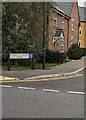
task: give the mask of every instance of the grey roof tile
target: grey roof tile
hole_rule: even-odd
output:
[[[69,16],[71,15],[71,13],[74,2],[57,2],[57,6]]]
[[[86,7],[79,7],[79,13],[80,21],[86,22]]]

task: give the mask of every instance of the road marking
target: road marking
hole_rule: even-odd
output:
[[[86,93],[84,92],[78,92],[72,91],[68,91],[69,94],[77,94],[84,95]]]
[[[68,91],[68,94],[72,94],[85,95],[85,92],[80,92],[72,91]],[[43,91],[50,92],[59,93],[61,91],[59,90],[47,89],[42,89]],[[37,88],[25,87],[16,87],[20,89],[31,90],[35,90]],[[0,87],[7,88],[11,88],[13,86],[1,85],[0,86]]]
[[[3,81],[8,80],[18,80],[18,78],[11,77],[7,76],[0,76],[0,81],[1,81],[5,80]]]
[[[47,78],[40,79],[36,80],[38,79],[33,79],[25,80],[27,79],[21,80],[17,80],[5,81],[7,80],[3,81],[5,80],[1,81],[0,82],[4,82],[2,83],[6,82],[4,83],[9,82],[40,82],[44,81],[57,80],[66,79],[75,77],[79,77],[83,75],[84,74],[74,74],[76,75],[64,76],[60,76],[52,78],[49,78],[45,79]]]
[[[11,88],[13,86],[1,85],[0,86],[1,87]]]
[[[20,89],[24,89],[31,90],[35,90],[36,88],[24,87],[17,87]]]
[[[86,66],[83,67],[73,72],[77,73],[83,70]]]
[[[52,92],[60,93],[59,92],[61,91],[57,90],[47,89],[43,89],[43,91]]]

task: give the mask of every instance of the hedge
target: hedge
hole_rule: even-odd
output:
[[[71,59],[76,59],[74,60],[79,59],[81,58],[81,57],[86,55],[86,48],[81,48],[77,45],[79,44],[73,44],[69,49],[67,54],[70,60]]]

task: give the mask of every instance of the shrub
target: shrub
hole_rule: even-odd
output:
[[[76,44],[74,44],[69,48],[68,52],[67,56],[68,54],[69,59],[79,59],[83,56],[83,52],[80,47]]]
[[[64,53],[59,53],[61,52],[57,51],[46,50],[45,55],[46,53],[46,57],[45,58],[47,63],[63,63],[65,58],[66,57]]]
[[[81,48],[82,57],[83,56],[85,56],[86,54],[86,48]]]

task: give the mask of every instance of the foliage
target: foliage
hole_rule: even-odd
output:
[[[30,70],[31,68],[31,66],[25,66],[21,65],[23,66],[18,65],[14,66],[15,65],[11,66],[11,70]],[[49,68],[57,66],[59,64],[51,63],[46,63],[45,65],[46,69],[50,69]],[[40,63],[36,63],[35,65],[35,69],[42,69],[42,64]],[[7,66],[4,65],[2,68],[3,70],[7,70]]]
[[[41,2],[3,2],[2,5],[2,42],[2,50],[3,60],[3,64],[7,65],[9,53],[27,53],[34,52],[35,54],[35,62],[42,62],[42,58],[43,58],[42,54],[38,54],[41,53],[42,53],[43,47],[43,3]],[[59,60],[63,62],[63,55],[58,52],[48,51],[46,50],[46,62],[60,63],[59,62]],[[50,8],[56,4],[54,3],[48,3],[47,1],[46,6],[46,11],[45,9],[46,14],[46,18],[45,16],[46,22],[46,37],[45,44],[48,44],[48,15]],[[12,60],[11,64],[14,65],[16,64],[22,66],[20,65],[28,66],[31,64],[31,60],[16,60],[18,61]],[[46,49],[48,47],[48,45],[45,45]],[[49,56],[50,54],[50,58]]]
[[[86,48],[81,48],[81,50],[82,56],[86,56]]]
[[[74,44],[69,48],[68,53],[69,60],[70,59],[79,59],[83,56],[83,52],[79,46],[77,45],[79,44]]]
[[[14,2],[10,2],[6,3],[2,3],[2,42],[3,40],[2,44],[3,50],[2,48],[3,58],[3,62],[7,61],[8,56],[8,52],[13,52],[17,53],[18,52],[27,52],[31,51],[36,50],[40,51],[42,47],[42,45],[40,41],[42,41],[42,3],[33,3],[27,2],[29,3],[21,2],[18,3]],[[32,47],[33,45],[35,46],[34,48]],[[36,45],[34,44],[35,42],[36,44]]]
[[[63,53],[58,52],[60,51],[56,51],[46,50],[46,62],[49,63],[63,63],[66,57],[67,56]]]
[[[35,50],[35,53],[41,52],[43,48],[42,43],[43,45],[43,3],[41,2],[3,2],[2,5],[2,42],[3,40],[2,45],[3,63],[4,65],[7,62],[8,58],[8,54],[12,52],[13,53],[30,52],[34,52]],[[46,3],[46,16],[48,16],[48,12],[52,5],[52,3]],[[49,17],[46,17],[46,21],[48,18]],[[49,38],[47,37],[45,38],[47,38],[46,40]],[[48,24],[47,21],[46,23]],[[38,57],[37,54],[36,56]],[[47,33],[47,30],[46,31]],[[46,43],[47,45],[47,42]]]

